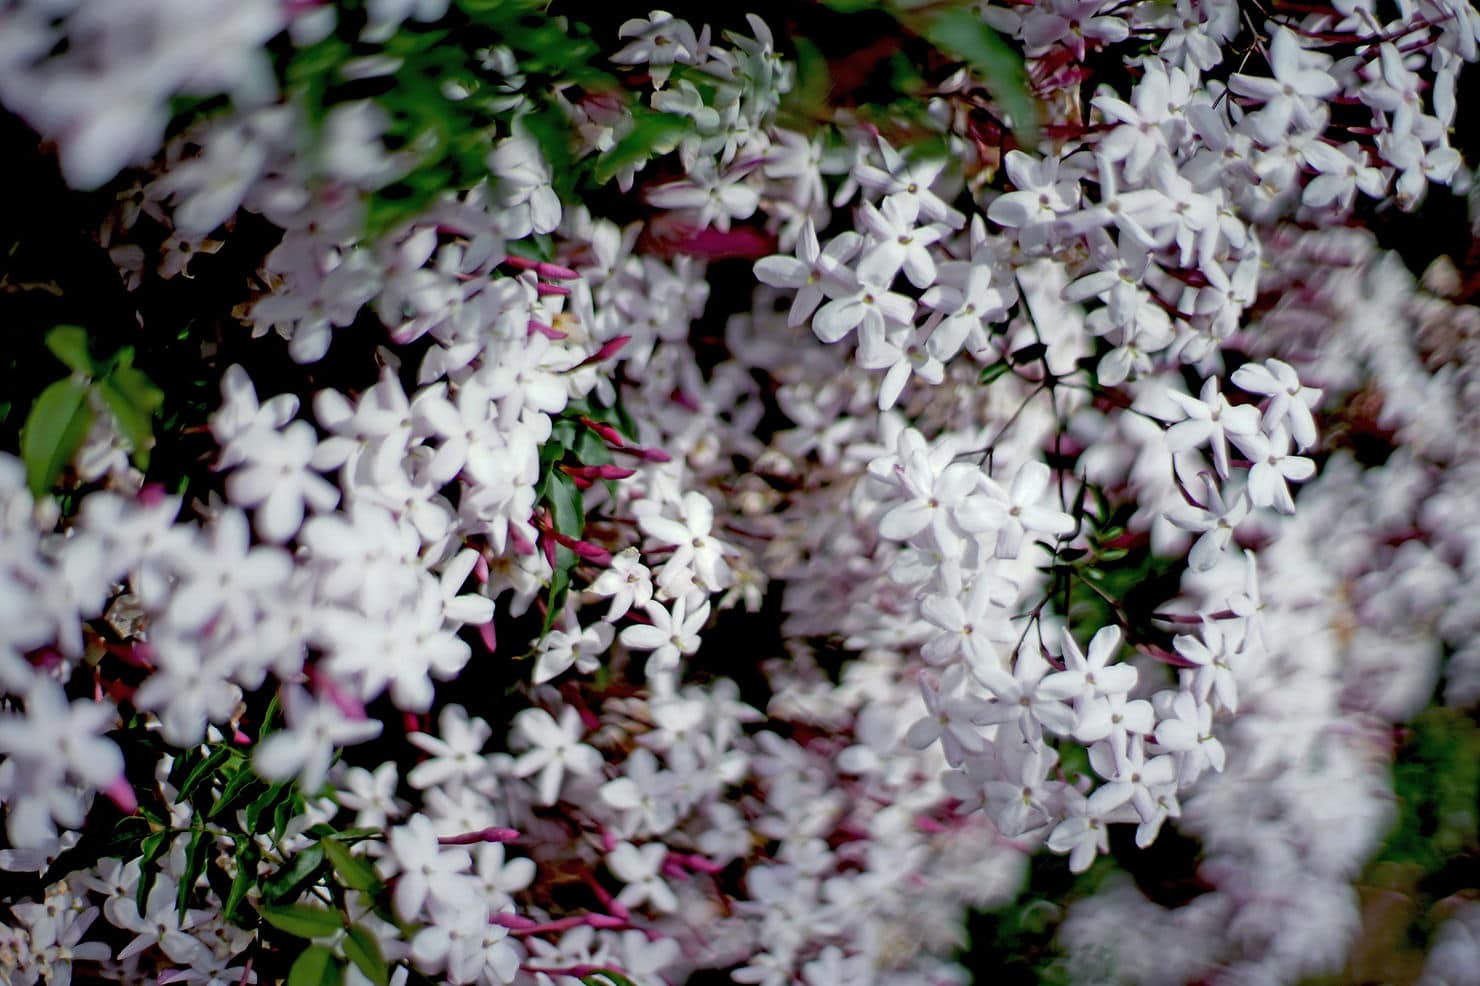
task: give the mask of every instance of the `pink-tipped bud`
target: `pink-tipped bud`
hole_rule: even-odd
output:
[[[513,255],[509,255],[503,260],[501,265],[511,267],[521,271],[537,269],[540,262]]]
[[[621,449],[626,448],[626,442],[621,435],[614,427],[581,415],[578,420],[586,427],[594,432],[613,448]]]
[[[633,446],[621,450],[649,462],[662,463],[671,462],[671,455],[657,448],[646,449]]]
[[[149,483],[141,487],[137,494],[137,499],[140,504],[147,507],[157,506],[165,500],[167,493],[166,488],[160,483]]]
[[[532,919],[514,913],[504,912],[498,912],[489,915],[489,923],[495,925],[513,930],[527,930],[536,927],[538,923]]]
[[[494,621],[490,621],[477,627],[480,639],[487,650],[491,653],[496,653],[497,649],[497,645]]]
[[[610,566],[612,559],[611,553],[596,545],[550,530],[549,535],[554,541],[571,550],[578,556],[603,567]]]
[[[693,871],[714,875],[721,872],[723,867],[701,855],[670,852],[666,861]]]
[[[28,662],[35,668],[42,670],[49,670],[59,666],[63,663],[63,655],[53,647],[45,646],[30,652],[27,656]]]
[[[593,466],[560,466],[562,470],[573,477],[591,480],[618,480],[627,478],[635,474],[635,470],[622,467],[612,464],[604,464]]]
[[[480,584],[487,584],[490,577],[490,571],[488,559],[486,555],[480,553],[475,561],[474,565],[473,574]]]
[[[562,341],[567,337],[565,333],[558,330],[550,326],[535,320],[528,321],[528,334],[531,336],[537,333],[543,335],[552,340],[557,341]]]
[[[1174,667],[1186,669],[1195,668],[1200,666],[1178,654],[1153,644],[1136,644],[1136,650],[1156,660]]]
[[[134,791],[124,775],[120,774],[106,785],[102,791],[125,815],[133,815],[138,809],[138,802]]]
[[[232,742],[240,746],[250,746],[252,742],[251,738],[238,727],[234,727],[233,731]]]
[[[522,532],[518,527],[510,525],[508,529],[508,536],[517,554],[528,556],[535,553],[537,547]]]
[[[309,673],[309,677],[317,693],[322,697],[327,699],[348,718],[355,720],[364,720],[368,717],[363,704],[358,697],[348,691],[332,678],[315,667]]]
[[[534,268],[540,277],[552,280],[572,280],[580,278],[578,272],[570,268],[549,262],[540,262]]]
[[[556,295],[557,296],[569,296],[571,292],[567,286],[552,284],[543,281],[535,283],[535,287],[537,294],[544,296]]]
[[[439,845],[448,846],[457,846],[487,843],[503,843],[515,841],[520,837],[520,833],[515,829],[502,827],[489,827],[477,831],[451,836],[439,837],[438,841]]]
[[[571,369],[578,369],[593,364],[602,362],[610,358],[620,351],[631,339],[631,335],[622,335],[614,338],[602,344],[597,351]]]

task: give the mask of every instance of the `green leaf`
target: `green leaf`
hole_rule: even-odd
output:
[[[63,363],[75,373],[90,377],[96,375],[96,368],[89,352],[87,331],[75,325],[58,325],[48,332],[45,342],[48,349]]]
[[[259,914],[271,925],[281,931],[294,936],[307,939],[330,937],[344,928],[344,916],[337,911],[306,904],[291,904],[276,906],[263,905],[258,907]]]
[[[1041,342],[1036,342],[1013,351],[1010,355],[1010,362],[1014,365],[1023,365],[1043,359],[1047,353],[1047,345]]]
[[[991,95],[1010,119],[1013,129],[1024,143],[1036,143],[1039,121],[1038,106],[1029,86],[1022,56],[983,21],[973,8],[955,8],[941,11],[929,17],[920,28],[920,33],[935,46],[970,65],[979,76]]]
[[[294,856],[290,863],[263,883],[263,898],[271,905],[296,898],[305,889],[317,880],[325,859],[323,849],[317,844]]]
[[[261,854],[254,842],[248,838],[240,841],[236,848],[236,857],[237,871],[233,877],[231,885],[223,906],[222,915],[223,919],[235,923],[237,913],[247,893],[256,883],[257,876],[256,867]]]
[[[197,881],[205,867],[214,838],[202,826],[194,830],[187,846],[185,870],[178,883],[177,896],[177,909],[183,923]]]
[[[280,711],[281,707],[278,695],[274,693],[263,715],[262,721],[258,730],[258,741],[264,739],[272,730],[272,722],[274,718]]]
[[[826,113],[828,97],[834,87],[830,67],[826,58],[818,47],[805,37],[796,36],[791,39],[796,52],[796,83],[792,90],[785,98],[784,104],[793,111],[807,117],[820,117]]]
[[[634,123],[632,129],[597,159],[593,177],[597,183],[604,184],[620,173],[645,162],[656,155],[668,152],[677,146],[678,140],[692,127],[689,119],[681,115],[657,112],[634,107]]]
[[[583,533],[585,520],[583,500],[581,492],[571,477],[557,470],[552,470],[548,475],[545,488],[545,495],[551,506],[556,529],[562,534],[577,538]]]
[[[632,980],[624,975],[614,970],[604,969],[598,969],[585,976],[581,977],[581,982],[589,986],[637,986]]]
[[[154,443],[152,418],[164,401],[164,395],[143,372],[126,365],[117,368],[99,382],[99,392],[115,417],[119,430],[129,442],[136,461],[147,469],[148,454]]]
[[[214,819],[236,803],[251,785],[261,782],[250,766],[243,764],[232,778],[226,784],[222,793],[206,814],[207,819]]]
[[[29,489],[36,498],[51,490],[64,469],[81,446],[93,421],[93,412],[87,400],[89,387],[74,376],[49,385],[35,401],[20,434],[22,456],[27,472]]]
[[[614,461],[609,448],[604,440],[591,430],[583,428],[573,450],[576,457],[582,464],[591,465],[602,465],[609,464]]]
[[[557,566],[552,575],[547,602],[546,612],[541,631],[541,637],[548,633],[553,625],[554,618],[561,607],[561,602],[570,582],[570,571],[574,564],[575,554],[562,547],[557,549]],[[561,552],[566,553],[563,558]]]
[[[273,840],[280,840],[283,836],[293,818],[303,812],[304,808],[303,800],[293,791],[290,797],[280,800],[273,810]]]
[[[175,803],[181,803],[187,800],[198,787],[213,776],[218,768],[226,761],[232,751],[226,745],[220,745],[191,770],[181,785]]]
[[[252,834],[263,834],[259,828],[259,822],[264,812],[270,812],[285,795],[291,793],[292,780],[275,783],[254,800],[244,811],[245,820],[248,831]]]
[[[320,843],[325,855],[346,887],[368,893],[376,893],[383,885],[372,866],[364,860],[351,854],[347,847],[334,838],[324,838]]]
[[[140,876],[136,897],[136,907],[141,918],[147,914],[147,901],[158,875],[158,870],[153,864],[167,849],[171,843],[171,834],[168,830],[154,833],[143,838],[140,845],[141,849]]]
[[[981,384],[987,385],[1004,376],[1011,372],[1011,365],[1004,361],[989,365],[981,371],[979,380]]]
[[[344,952],[350,961],[376,986],[389,986],[389,967],[381,954],[376,937],[361,925],[356,924],[349,928],[343,943]]]
[[[287,986],[341,986],[343,979],[344,965],[327,947],[315,945],[310,947],[300,954],[291,968],[287,980]]]

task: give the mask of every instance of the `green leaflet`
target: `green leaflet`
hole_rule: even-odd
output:
[[[355,924],[348,929],[343,945],[346,956],[375,986],[388,986],[390,972],[388,964],[382,956],[375,936],[361,925]]]
[[[292,904],[276,906],[260,906],[258,911],[264,919],[275,928],[293,936],[310,939],[332,936],[344,928],[344,916],[338,912],[306,904]]]
[[[49,385],[34,402],[21,433],[21,451],[31,493],[38,498],[50,491],[63,471],[81,446],[93,421],[93,412],[87,401],[89,387],[76,377],[69,377]]]
[[[344,965],[327,947],[315,945],[305,950],[292,965],[287,981],[287,986],[340,986],[343,981]]]

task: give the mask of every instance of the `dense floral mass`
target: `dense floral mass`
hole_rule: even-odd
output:
[[[63,318],[37,302],[11,321],[0,465],[0,978],[7,982],[649,984],[957,984],[1007,968],[1049,982],[1477,981],[1480,914],[1450,864],[1475,851],[1480,653],[1474,449],[1480,426],[1474,256],[1410,272],[1386,238],[1404,214],[1463,214],[1475,173],[1452,144],[1480,15],[1462,0],[1293,4],[1202,0],[757,4],[757,10],[589,11],[526,1],[0,0],[0,102],[81,234],[39,274],[7,273],[6,291],[64,299],[97,259],[109,283]],[[15,265],[36,255],[24,229],[6,242]],[[1383,893],[1416,902],[1396,919],[1370,902]]]

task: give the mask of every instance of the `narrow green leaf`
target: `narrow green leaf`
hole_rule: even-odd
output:
[[[614,970],[604,969],[598,969],[580,979],[588,986],[637,986],[632,980],[621,973]]]
[[[225,920],[235,923],[237,913],[243,900],[248,892],[256,883],[257,869],[260,853],[255,843],[249,838],[244,838],[237,844],[236,859],[237,871],[233,877],[229,892],[223,905],[222,916]]]
[[[296,959],[288,975],[287,986],[342,986],[344,966],[327,947],[315,945],[308,948]]]
[[[142,853],[140,865],[140,877],[136,897],[136,907],[141,918],[147,914],[147,900],[158,877],[158,868],[152,864],[167,850],[171,840],[171,834],[168,830],[154,833],[143,838],[140,845]]]
[[[560,611],[564,595],[569,586],[570,581],[569,572],[574,567],[575,555],[567,549],[560,547],[557,551],[557,566],[552,575],[547,602],[546,612],[541,631],[541,637],[548,633],[552,626],[556,614]]]
[[[987,385],[1004,376],[1011,371],[1011,366],[1006,362],[1000,362],[984,367],[980,374],[980,384]]]
[[[343,943],[344,951],[349,960],[376,986],[389,986],[389,967],[381,954],[376,937],[361,925],[356,924],[349,928]]]
[[[154,444],[153,416],[163,402],[164,394],[140,371],[129,366],[120,366],[99,382],[99,391],[114,416],[120,431],[129,442],[136,459],[146,466],[148,453]]]
[[[338,912],[308,904],[292,904],[275,906],[258,906],[258,913],[272,926],[288,934],[307,939],[330,937],[344,928],[344,916]]]
[[[334,838],[325,838],[319,843],[346,888],[374,894],[383,886],[372,865],[363,859],[352,855],[346,846]]]
[[[294,856],[290,864],[265,881],[262,886],[264,898],[270,905],[296,898],[305,889],[317,880],[325,858],[322,848],[317,844]]]
[[[39,497],[50,491],[65,467],[81,446],[93,421],[93,412],[87,400],[89,387],[73,376],[49,385],[34,402],[20,435],[22,456],[33,496]]]
[[[182,783],[175,801],[177,804],[186,801],[195,790],[214,775],[216,771],[226,760],[231,752],[229,748],[223,745],[213,750],[210,755],[195,766],[186,777]]]
[[[177,909],[183,922],[188,907],[197,882],[206,864],[214,838],[202,826],[194,830],[187,846],[185,870],[178,883],[177,896]]]
[[[58,325],[48,332],[45,342],[48,349],[73,372],[87,376],[95,375],[96,369],[89,352],[87,332],[82,328],[74,325]]]
[[[290,796],[279,801],[273,811],[273,837],[276,841],[282,838],[293,818],[304,811],[302,800],[295,792],[290,792]]]
[[[226,784],[220,796],[207,813],[206,818],[214,819],[236,803],[254,783],[260,783],[260,780],[250,767],[244,764]]]
[[[291,792],[292,781],[282,781],[272,785],[248,805],[244,812],[245,820],[248,831],[252,834],[262,834],[258,823],[265,812],[270,812],[285,795]]]
[[[274,718],[280,711],[280,703],[278,695],[274,693],[268,705],[258,730],[258,741],[264,739],[272,730],[272,722]]]
[[[1047,352],[1047,345],[1038,341],[1013,351],[1010,355],[1010,362],[1014,365],[1023,365],[1037,361],[1044,358]]]
[[[925,19],[919,32],[935,46],[970,65],[1007,116],[1020,139],[1029,144],[1036,142],[1039,123],[1038,105],[1031,92],[1022,56],[979,17],[975,9],[963,7],[943,10]]]

